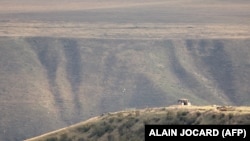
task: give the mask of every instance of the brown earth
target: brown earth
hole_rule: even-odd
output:
[[[25,0],[20,1],[14,0],[0,0],[0,136],[0,140],[16,141],[29,138],[73,124],[104,113],[117,111],[129,108],[157,107],[175,104],[178,98],[188,98],[195,105],[215,104],[222,105],[249,105],[250,57],[250,27],[250,5],[248,0],[223,0],[219,1],[215,0],[208,1],[202,0],[180,0],[172,1],[168,0],[146,1],[139,0],[133,1],[85,1],[79,0],[67,1],[45,0],[41,1]]]

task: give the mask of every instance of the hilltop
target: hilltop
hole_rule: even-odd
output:
[[[59,141],[66,140],[71,141],[75,140],[82,141],[113,141],[117,140],[122,141],[140,141],[144,140],[144,124],[185,125],[207,125],[211,124],[215,125],[219,125],[250,124],[250,107],[237,107],[227,106],[223,107],[217,106],[171,106],[169,107],[152,108],[140,109],[131,109],[129,110],[111,113],[107,113],[97,117],[92,118],[88,120],[69,127],[65,128],[33,138],[25,141]]]

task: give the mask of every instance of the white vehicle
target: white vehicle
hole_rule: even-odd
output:
[[[184,105],[191,105],[191,104],[188,99],[179,99],[178,102],[179,104]]]

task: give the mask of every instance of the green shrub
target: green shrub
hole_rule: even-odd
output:
[[[111,125],[105,122],[103,122],[98,124],[97,124],[93,126],[93,130],[91,134],[88,136],[91,137],[95,136],[99,137],[103,136],[105,133],[109,133],[113,131],[114,129],[115,128]]]
[[[90,130],[90,126],[89,125],[85,125],[87,126],[84,126],[77,128],[77,131],[81,133],[84,133],[89,131]]]
[[[197,117],[201,116],[201,114],[202,113],[198,112],[196,114]]]
[[[110,125],[111,124],[114,122],[114,118],[110,118],[109,121]]]
[[[121,117],[117,117],[116,120],[117,124],[118,123],[122,122],[123,118]]]
[[[212,114],[211,118],[212,116],[212,119],[214,119],[216,118],[216,114]]]
[[[67,134],[62,134],[60,137],[60,141],[72,141],[72,139],[68,138]]]
[[[83,138],[80,138],[76,141],[87,141]]]
[[[233,114],[231,112],[228,116],[229,120],[231,120],[233,118]]]
[[[223,119],[225,116],[225,114],[223,113],[221,114],[220,115],[220,119]]]
[[[154,117],[153,119],[154,123],[158,123],[161,119],[158,117]]]
[[[53,138],[46,139],[46,141],[57,141],[59,140],[55,137],[51,137]]]
[[[108,141],[115,141],[114,136],[109,134],[107,137]]]
[[[170,112],[167,112],[165,120],[166,120],[166,124],[167,123],[173,120],[175,116],[174,112],[168,111]]]
[[[177,114],[178,118],[180,115],[182,117],[187,116],[189,112],[187,111],[178,111]]]

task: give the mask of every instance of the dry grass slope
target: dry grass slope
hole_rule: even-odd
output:
[[[144,140],[144,124],[164,124],[179,125],[177,124],[186,125],[194,125],[217,124],[215,125],[250,124],[250,107],[227,107],[207,106],[171,106],[169,107],[152,108],[142,109],[136,109],[112,113],[108,113],[91,119],[81,123],[49,133],[31,139],[25,140],[28,141],[89,141],[113,141],[117,140],[122,141],[140,141]]]
[[[1,43],[0,48],[0,78],[1,113],[4,113],[1,118],[0,127],[6,132],[2,132],[3,140],[19,140],[19,137],[27,138],[70,125],[103,113],[117,111],[129,108],[160,107],[177,103],[177,99],[184,97],[190,99],[193,104],[198,105],[210,104],[227,105],[249,105],[249,90],[248,83],[250,79],[249,58],[249,39],[169,39],[155,40],[127,39],[96,39],[74,38],[30,37],[5,37],[0,39]]]
[[[61,128],[103,113],[122,110],[129,108],[160,107],[175,104],[177,99],[184,97],[189,99],[196,105],[212,104],[229,105],[249,105],[250,93],[249,83],[250,79],[250,5],[248,0],[174,0],[127,0],[107,0],[103,1],[97,0],[45,0],[41,1],[27,0],[0,0],[0,120],[0,140],[17,141]],[[114,130],[110,126],[107,131],[113,134],[123,133],[126,129]],[[108,136],[106,132],[100,131],[98,136]],[[109,141],[114,137],[109,136]],[[140,130],[135,127],[134,131]],[[89,136],[98,137],[94,134]]]

